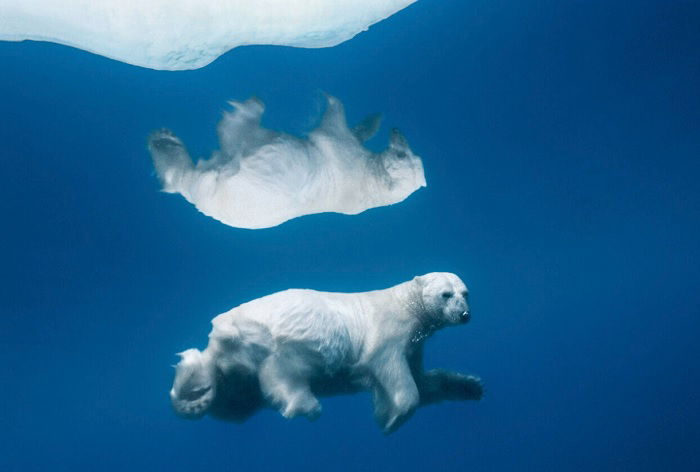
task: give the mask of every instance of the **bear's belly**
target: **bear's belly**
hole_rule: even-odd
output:
[[[335,372],[316,376],[310,379],[310,386],[313,393],[318,396],[324,397],[351,394],[369,389],[369,376],[362,374],[350,366],[345,366]]]

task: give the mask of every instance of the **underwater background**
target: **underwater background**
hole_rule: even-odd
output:
[[[0,233],[0,471],[253,470],[678,471],[700,470],[700,27],[700,1],[422,0],[337,47],[317,50],[258,46],[235,49],[205,68],[182,73],[143,69],[52,43],[0,43],[0,213],[4,217]],[[187,421],[174,416],[168,398],[177,351],[206,345],[211,318],[243,302],[290,287],[353,292],[384,288],[432,270],[458,273],[471,289],[472,322],[437,333],[426,345],[426,368],[443,367],[482,376],[487,393],[481,402],[447,403],[420,409],[398,432],[385,437],[374,423],[369,394],[324,399],[319,421],[287,420],[267,409],[240,426],[211,419]],[[182,197],[160,193],[145,144],[149,131],[166,125],[183,139],[193,156],[205,157],[217,146],[215,127],[227,100],[259,96],[267,105],[263,125],[301,135],[321,117],[324,90],[343,100],[351,124],[373,111],[384,113],[384,127],[369,147],[384,148],[390,127],[399,127],[424,163],[428,185],[401,203],[351,216],[332,214],[305,216],[271,229],[251,231],[228,227],[195,211]]]

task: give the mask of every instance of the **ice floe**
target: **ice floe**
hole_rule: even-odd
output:
[[[347,40],[416,1],[412,0],[99,0],[0,0],[0,41],[41,40],[68,45],[128,63],[155,69],[173,70],[194,69],[205,66],[230,49],[243,45],[280,45],[311,48],[334,46]]]

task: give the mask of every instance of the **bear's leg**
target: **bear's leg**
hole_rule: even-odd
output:
[[[425,405],[445,401],[480,400],[483,394],[483,385],[478,377],[461,374],[440,369],[436,369],[423,373],[419,378],[418,384],[421,405]]]
[[[308,380],[309,374],[309,367],[304,364],[304,360],[290,353],[280,352],[268,357],[261,366],[259,373],[260,386],[263,394],[271,404],[278,408],[281,414],[287,418],[293,418],[297,416],[305,416],[311,420],[317,419],[321,412],[321,405],[311,391]]]
[[[395,430],[408,419],[418,405],[419,401],[419,392],[405,356],[399,353],[392,353],[381,357],[375,362],[376,366],[373,370],[373,375],[377,383],[374,388],[375,417],[387,434]]]

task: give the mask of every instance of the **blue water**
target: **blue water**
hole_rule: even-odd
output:
[[[0,43],[0,215],[0,471],[126,470],[473,471],[700,471],[700,217],[700,1],[569,1],[423,0],[339,47],[316,50],[251,46],[232,51],[204,69],[188,72],[164,72],[138,68],[62,46],[43,43]],[[421,410],[395,434],[384,437],[372,420],[370,395],[326,399],[319,421],[287,420],[268,410],[241,426],[213,420],[185,421],[172,414],[167,395],[178,350],[205,346],[211,317],[240,303],[291,286],[343,291],[378,289],[436,269],[457,272],[471,288],[473,322],[438,334],[427,345],[426,364],[481,375],[488,391],[481,402],[441,404]],[[166,125],[184,139],[193,155],[205,156],[216,146],[215,127],[226,100],[258,95],[268,104],[264,125],[300,134],[314,125],[321,111],[323,90],[342,98],[352,123],[372,111],[384,112],[385,128],[372,145],[383,148],[390,125],[400,127],[425,164],[428,185],[402,203],[352,216],[328,214],[300,218],[269,230],[250,231],[230,228],[197,212],[179,196],[160,194],[145,145],[148,131]]]

